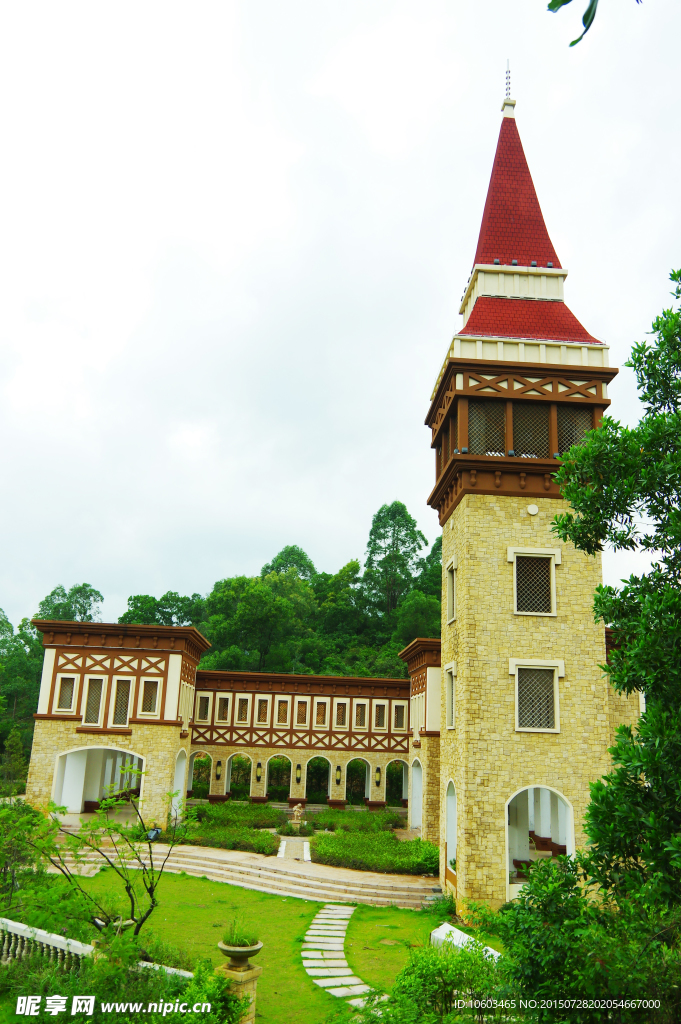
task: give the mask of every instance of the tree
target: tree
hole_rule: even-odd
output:
[[[441,605],[437,597],[424,594],[419,590],[412,590],[398,607],[396,613],[397,626],[395,636],[405,646],[417,637],[436,637],[441,635]]]
[[[25,755],[30,753],[34,723],[33,714],[37,708],[43,657],[42,638],[27,619],[23,619],[15,632],[4,612],[0,608],[0,740],[4,741],[15,727],[19,728]]]
[[[128,598],[128,610],[119,618],[118,622],[132,624],[155,624],[173,626],[199,625],[205,617],[205,603],[201,595],[197,593],[187,596],[182,596],[176,592],[168,591],[159,600],[149,595],[133,595]]]
[[[2,777],[5,790],[10,793],[16,793],[20,786],[26,780],[27,766],[20,734],[16,725],[9,734],[5,742],[2,758]]]
[[[312,561],[302,548],[296,545],[287,545],[268,563],[261,568],[261,578],[273,573],[286,573],[292,569],[303,579],[311,580],[316,574],[316,570]]]
[[[636,428],[627,428],[609,417],[578,446],[568,452],[556,477],[573,510],[555,518],[554,531],[586,553],[595,553],[608,544],[616,550],[643,550],[655,555],[651,570],[640,576],[632,575],[620,589],[600,585],[594,598],[595,617],[612,626],[615,649],[605,670],[618,693],[645,693],[646,710],[636,729],[620,726],[612,752],[614,769],[593,785],[585,826],[591,843],[590,870],[597,883],[620,898],[645,886],[667,905],[681,902],[681,311],[668,308],[652,322],[656,343],[635,344],[628,365],[634,369],[645,413]],[[672,273],[675,300],[681,298],[681,270]]]
[[[599,0],[590,0],[582,18],[582,22],[584,29],[581,35],[570,43],[571,47],[580,42],[589,30],[596,16]],[[550,0],[548,7],[549,11],[556,13],[563,7],[572,2],[572,0]],[[643,0],[636,0],[636,3],[641,3]]]
[[[402,502],[395,501],[390,505],[383,505],[373,517],[367,548],[363,585],[365,591],[381,614],[389,615],[394,611],[401,598],[411,589],[419,562],[418,553],[428,542]]]
[[[442,535],[439,535],[434,542],[429,553],[424,558],[419,560],[419,570],[414,582],[414,588],[427,595],[435,597],[440,601],[442,592]]]
[[[67,592],[63,585],[59,585],[41,601],[36,617],[42,619],[77,621],[100,621],[99,616],[101,603],[104,599],[102,594],[89,584],[85,583],[72,586]]]

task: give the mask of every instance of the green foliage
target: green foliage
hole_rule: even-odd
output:
[[[312,561],[302,548],[296,545],[287,545],[277,554],[271,562],[264,565],[261,571],[261,578],[274,573],[287,573],[291,570],[295,571],[300,578],[309,580],[316,575],[316,570]]]
[[[489,1022],[514,1018],[519,1019],[518,1013],[502,1006],[486,1005],[489,1000],[504,1000],[504,978],[501,966],[492,954],[488,953],[483,945],[472,940],[469,946],[459,948],[447,944],[441,947],[428,947],[411,950],[407,966],[397,975],[390,997],[387,1001],[372,1000],[355,1018],[359,1024],[434,1024],[470,1021]],[[484,1006],[474,1006],[483,1002]]]
[[[582,18],[582,22],[584,29],[580,36],[571,42],[569,46],[574,46],[579,43],[589,30],[596,16],[599,0],[590,0]],[[548,10],[555,13],[568,4],[573,0],[550,0],[548,6]],[[636,0],[640,4],[643,0]]]
[[[285,837],[288,836],[299,836],[308,837],[314,835],[314,828],[305,822],[302,822],[297,826],[290,821],[277,829],[278,834]]]
[[[187,596],[181,596],[176,592],[168,591],[159,600],[149,595],[135,595],[128,598],[128,610],[119,618],[119,622],[133,624],[157,624],[169,626],[182,626],[193,625],[199,628],[205,616],[205,605],[202,596],[197,593]]]
[[[42,638],[27,619],[23,619],[16,631],[0,608],[0,742],[4,744],[9,734],[15,727],[19,728],[25,757],[30,754],[34,723],[33,714],[37,708],[43,657]]]
[[[202,806],[196,809],[196,816],[201,830],[237,825],[255,829],[264,829],[275,828],[285,823],[288,819],[285,811],[272,807],[267,804],[254,804],[230,801]]]
[[[25,783],[27,772],[27,764],[18,727],[15,726],[10,733],[5,742],[0,769],[1,775],[0,792],[6,795],[12,795],[25,788]]]
[[[194,760],[193,765],[192,797],[196,799],[204,799],[208,796],[210,788],[210,778],[212,762],[209,756],[201,757],[197,756]]]
[[[307,822],[316,830],[340,831],[349,832],[372,832],[387,831],[393,828],[406,828],[406,819],[395,811],[386,810],[382,811],[346,811],[329,809],[318,813],[305,815]]]
[[[187,835],[182,841],[193,845],[226,849],[232,849],[248,851],[270,856],[277,853],[279,844],[277,837],[266,831],[239,824],[205,826],[204,824]],[[167,841],[165,834],[161,838],[163,842]]]
[[[441,628],[441,605],[439,597],[427,595],[419,590],[412,590],[401,603],[396,610],[396,635],[400,642],[405,646],[417,637],[435,637],[440,636]]]
[[[379,612],[388,615],[395,610],[399,602],[411,589],[414,575],[419,563],[419,551],[428,543],[402,502],[395,501],[390,505],[383,505],[373,517],[367,548],[364,585],[368,598]]]
[[[86,622],[99,621],[100,604],[104,599],[102,594],[89,584],[85,583],[72,586],[67,592],[62,585],[58,585],[40,602],[36,618],[50,620],[84,621]]]
[[[256,945],[259,940],[256,934],[250,929],[245,926],[241,917],[237,915],[228,925],[222,937],[222,942],[226,945],[237,947],[251,947]]]
[[[592,876],[608,891],[622,896],[646,886],[668,905],[681,901],[681,612],[681,310],[666,309],[653,323],[654,342],[634,345],[629,363],[634,369],[645,412],[637,427],[627,428],[608,418],[567,454],[556,478],[574,510],[556,518],[554,528],[559,537],[592,554],[608,544],[616,550],[628,549],[655,552],[655,561],[647,574],[630,577],[621,588],[599,586],[594,601],[595,616],[611,626],[615,645],[606,670],[615,689],[623,693],[644,692],[647,708],[635,731],[620,726],[612,753],[615,768],[592,787],[592,798],[585,823],[591,846],[590,866]],[[671,274],[676,299],[681,298],[681,270]]]
[[[399,841],[393,831],[348,831],[340,830],[333,833],[318,833],[311,842],[311,856],[313,861],[343,867],[377,872],[411,874],[436,874],[439,869],[439,849],[433,843],[419,839]]]

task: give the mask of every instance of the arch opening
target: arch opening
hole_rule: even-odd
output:
[[[267,776],[266,793],[268,800],[278,802],[286,802],[290,796],[292,763],[289,757],[284,755],[274,755],[267,761]]]
[[[308,804],[326,804],[328,799],[331,769],[331,763],[326,757],[316,756],[307,762],[306,769],[306,778],[305,797]]]
[[[456,886],[456,862],[457,840],[457,798],[454,783],[450,780],[447,787],[445,802],[446,831],[445,848],[445,870],[446,878]]]
[[[506,810],[508,883],[511,899],[528,879],[527,871],[530,863],[537,860],[554,858],[561,855],[574,853],[574,836],[573,813],[571,805],[558,791],[542,786],[526,787],[517,793],[508,801]]]
[[[364,805],[371,795],[371,765],[366,759],[357,757],[348,762],[346,769],[346,802],[352,805]]]
[[[408,763],[401,759],[395,759],[386,765],[386,806],[403,807],[408,807],[408,786],[409,782]]]
[[[113,796],[129,801],[140,799],[144,777],[136,773],[144,770],[144,759],[132,752],[114,748],[89,746],[85,748],[69,751],[59,755],[55,772],[53,798],[56,804],[66,806],[68,814],[94,813],[103,799]]]
[[[417,758],[412,764],[412,786],[410,812],[410,828],[420,828],[422,824],[423,775],[422,767]]]
[[[175,766],[173,786],[173,794],[171,805],[171,814],[173,818],[179,818],[182,814],[186,789],[187,759],[187,755],[185,750],[180,750],[177,755]]]
[[[187,797],[197,799],[207,799],[210,789],[213,760],[209,753],[195,752],[190,755],[187,777]]]
[[[246,754],[232,754],[224,767],[225,778],[224,782],[225,792],[231,799],[241,801],[248,801],[251,791],[251,786],[253,778],[253,763],[251,757]]]

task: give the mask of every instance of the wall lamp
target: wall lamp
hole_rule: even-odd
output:
[[[260,783],[262,778],[262,767],[261,762],[257,762],[256,771],[256,780],[259,784]]]
[[[336,768],[335,778],[336,784],[336,785],[340,785],[341,781],[341,767],[339,764]]]
[[[380,766],[376,766],[375,777],[375,783],[377,787],[380,786],[381,780],[381,771]]]
[[[296,782],[298,785],[301,781],[302,773],[301,765],[297,763],[295,775]]]
[[[222,773],[222,764],[221,760],[217,760],[216,765],[215,776],[216,780],[220,780]]]

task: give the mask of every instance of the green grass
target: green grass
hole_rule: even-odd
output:
[[[323,904],[291,898],[284,898],[184,875],[164,875],[159,890],[161,905],[151,916],[150,926],[157,935],[186,948],[192,957],[208,957],[215,966],[225,961],[216,946],[230,921],[240,915],[245,927],[255,932],[265,945],[253,963],[264,968],[258,982],[257,1009],[257,1024],[282,1024],[291,1020],[299,1024],[322,1024],[333,1008],[332,999],[311,981],[304,971],[300,954],[302,940],[310,922]],[[109,891],[115,883],[113,872],[106,869],[93,878],[83,880],[84,885],[99,891]]]
[[[437,874],[439,867],[439,848],[432,843],[419,839],[399,841],[393,832],[352,832],[339,831],[332,833],[318,833],[311,841],[310,845],[312,861],[360,870],[388,873],[417,874]]]
[[[374,907],[358,905],[350,920],[345,945],[349,965],[364,982],[383,991],[389,992],[396,976],[407,964],[410,948],[428,945],[430,932],[448,918],[446,912],[418,911],[393,907]]]

